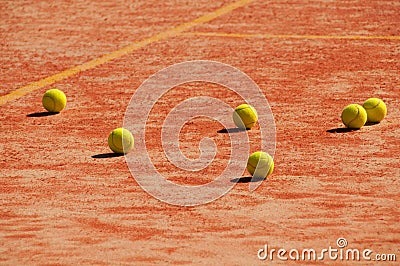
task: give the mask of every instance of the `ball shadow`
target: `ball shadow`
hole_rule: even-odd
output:
[[[266,180],[266,178],[257,177],[247,176],[245,177],[235,178],[230,180],[230,182],[235,183],[241,183],[260,182]]]
[[[52,116],[60,113],[58,112],[34,112],[36,113],[27,114],[27,117],[41,117]]]
[[[107,153],[97,154],[90,157],[94,158],[99,159],[105,158],[109,158],[118,157],[124,156],[124,154],[116,153],[109,152],[111,153]]]
[[[334,128],[332,129],[326,130],[326,132],[331,133],[347,133],[355,131],[357,131],[360,129],[344,128]]]
[[[219,133],[234,133],[243,132],[248,130],[250,129],[236,128],[226,128],[216,131]]]
[[[371,126],[379,124],[381,122],[368,122],[363,126]]]

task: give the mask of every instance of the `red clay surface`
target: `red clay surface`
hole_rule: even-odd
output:
[[[52,86],[42,88],[0,107],[2,137],[0,147],[0,263],[5,265],[26,264],[94,264],[99,265],[122,264],[150,265],[154,264],[253,265],[269,263],[257,260],[257,251],[267,243],[272,248],[313,248],[317,250],[336,246],[336,238],[346,237],[350,248],[371,249],[376,253],[395,253],[400,260],[399,194],[400,78],[400,39],[377,39],[241,38],[182,35],[151,44],[133,53],[54,84],[67,94],[67,107],[60,115],[40,116],[42,94]],[[107,136],[111,130],[122,125],[125,110],[135,89],[153,73],[172,64],[195,59],[216,60],[236,67],[248,74],[260,87],[269,101],[275,118],[277,137],[274,173],[254,192],[248,192],[248,183],[238,183],[228,194],[209,204],[189,208],[172,206],[155,199],[140,188],[131,175],[123,157],[108,157]],[[29,4],[21,1],[6,1],[0,6],[1,22],[0,95],[5,95],[22,86],[118,49],[128,44],[213,11],[230,2],[194,1],[145,1],[139,2],[119,1],[112,4],[82,1],[52,3],[44,1]],[[200,32],[318,35],[400,36],[400,4],[396,1],[357,1],[338,3],[334,1],[256,1],[189,31]],[[169,164],[161,153],[160,126],[169,109],[191,96],[205,95],[221,99],[233,107],[241,103],[241,98],[222,87],[208,84],[190,84],[176,88],[161,98],[152,111],[147,145],[160,171],[174,182],[188,184],[202,184],[212,180],[229,159],[228,135],[218,134],[221,124],[208,120],[196,119],[185,125],[180,136],[184,154],[196,157],[200,138],[213,137],[218,145],[216,161],[200,173],[186,173]],[[340,111],[348,103],[361,103],[369,97],[381,97],[388,106],[388,115],[382,123],[350,132],[341,132]],[[259,126],[249,131],[252,151],[259,149]],[[187,90],[192,86],[201,86],[200,90]],[[339,264],[326,259],[324,263]]]

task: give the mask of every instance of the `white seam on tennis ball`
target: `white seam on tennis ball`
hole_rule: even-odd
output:
[[[255,167],[250,163],[247,164],[249,165],[255,169],[257,168]],[[257,165],[258,165],[258,164],[257,163]]]
[[[54,100],[54,108],[55,110],[59,110],[59,109],[58,106],[59,108],[58,104],[60,104],[60,101],[58,101]],[[63,109],[61,108],[60,108],[61,110]]]
[[[129,148],[127,149],[128,151],[134,141],[133,136],[131,138],[131,136],[128,132],[129,141],[128,145],[124,145],[124,141],[122,141],[122,145],[123,147],[122,146],[124,153],[125,151],[125,146],[126,146]],[[122,140],[124,140],[124,135],[122,132]]]
[[[247,109],[251,109],[253,112],[253,109],[249,106],[245,106],[247,107],[244,107],[240,109],[235,109],[235,112],[240,111]],[[258,122],[257,121],[254,121],[244,124],[246,127],[247,129],[247,125],[254,123]],[[244,122],[240,116],[239,114],[239,118],[240,118],[242,122]],[[256,116],[257,118],[257,115]]]
[[[114,143],[114,132],[112,132],[112,142],[113,146],[119,150],[121,150],[121,148],[117,145]],[[123,151],[123,148],[122,149]]]
[[[254,124],[258,121],[254,121],[250,122],[244,125],[246,126],[250,124],[251,124],[255,123]],[[242,120],[242,122],[243,122],[243,121]]]
[[[53,112],[56,112],[57,108],[56,110],[57,105],[56,107],[57,104],[54,98],[50,97],[51,100],[53,104]]]
[[[114,136],[113,138],[114,134],[114,131],[112,131],[111,134],[111,143],[114,149],[113,150],[117,147],[114,145]]]
[[[236,113],[238,111],[241,111],[245,109],[249,108],[251,107],[246,106],[248,107],[244,107],[237,109],[236,107],[235,109]]]
[[[372,109],[376,108],[377,107],[381,104],[382,101],[379,99],[378,98],[378,103],[374,106],[370,108],[368,108],[364,107],[364,108],[369,110]]]
[[[45,98],[49,98],[51,101],[53,105],[53,108],[50,109],[53,110],[48,112],[54,112],[55,108],[55,102],[52,97],[48,96],[43,97]]]
[[[254,167],[251,163],[247,163],[256,170],[257,167]],[[268,159],[268,164],[271,165],[270,160],[271,162],[270,158],[266,158]],[[257,165],[258,167],[258,162]],[[261,169],[260,167],[259,169]],[[270,167],[269,166],[269,168],[270,168]]]
[[[360,112],[360,107],[357,105],[356,104],[357,109],[357,113],[353,119],[348,123],[348,127],[352,127],[350,126],[353,121],[355,121],[358,116]]]

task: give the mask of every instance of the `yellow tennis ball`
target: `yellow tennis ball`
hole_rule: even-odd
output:
[[[386,117],[387,111],[386,105],[381,99],[375,98],[370,98],[364,102],[363,106],[367,113],[367,121],[375,123],[375,122],[379,122],[384,119],[385,115]]]
[[[367,120],[367,113],[366,111],[361,105],[357,104],[350,104],[343,109],[341,117],[343,123],[346,127],[354,129],[358,129],[365,125],[365,124]]]
[[[250,105],[246,104],[241,104],[235,108],[235,110],[233,113],[233,120],[235,124],[238,128],[249,129],[253,127],[256,123],[258,120],[258,116],[256,111],[254,107]]]
[[[43,106],[46,110],[50,112],[57,113],[61,111],[65,108],[67,101],[65,94],[60,90],[54,88],[54,89],[47,90],[43,96],[42,101]]]
[[[271,174],[273,174],[272,173],[274,169],[274,162],[272,156],[265,152],[258,151],[251,154],[248,159],[247,165],[247,169],[248,171],[253,177],[258,178],[265,178]]]
[[[124,128],[117,128],[112,131],[109,135],[108,140],[108,144],[111,150],[116,153],[122,154],[126,154],[130,152],[133,148],[134,144],[134,138],[130,131]]]

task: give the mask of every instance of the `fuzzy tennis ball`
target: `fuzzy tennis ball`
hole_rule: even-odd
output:
[[[367,120],[367,113],[366,111],[361,105],[357,104],[350,104],[343,109],[341,117],[343,123],[346,127],[354,129],[358,129],[365,125],[365,124]]]
[[[255,125],[258,120],[258,116],[256,111],[254,107],[250,105],[246,104],[241,104],[235,108],[235,110],[233,113],[233,120],[235,124],[238,128],[246,129],[250,129],[251,128]]]
[[[133,148],[134,144],[134,140],[133,136],[130,131],[124,128],[117,128],[112,131],[109,135],[108,139],[108,143],[111,150],[116,153],[122,154],[126,154],[130,152]]]
[[[45,92],[42,99],[42,103],[44,108],[48,111],[53,113],[57,113],[61,111],[65,108],[67,101],[67,100],[65,95],[61,90],[53,88]]]
[[[248,159],[247,165],[247,169],[248,171],[253,177],[258,178],[265,178],[271,174],[273,174],[272,173],[274,169],[274,162],[272,156],[265,152],[258,151],[251,154]]]
[[[381,99],[375,98],[370,98],[364,102],[363,106],[367,113],[367,121],[370,122],[374,123],[379,122],[384,119],[385,115],[386,117],[387,111],[386,105]]]

